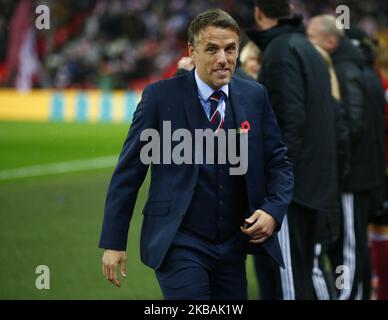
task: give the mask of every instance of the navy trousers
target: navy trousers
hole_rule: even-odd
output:
[[[165,299],[177,300],[181,299],[190,300],[247,300],[247,284],[245,266],[246,255],[244,247],[245,237],[239,229],[232,237],[223,241],[210,241],[196,234],[183,230],[179,230],[161,266],[156,272],[156,276]]]

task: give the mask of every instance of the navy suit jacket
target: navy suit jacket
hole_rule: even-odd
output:
[[[151,84],[144,89],[142,98],[136,109],[128,135],[125,141],[110,183],[106,201],[104,219],[99,247],[122,251],[126,250],[128,230],[138,192],[147,174],[148,166],[140,162],[140,150],[147,142],[140,141],[141,132],[145,129],[152,128],[160,131],[161,142],[163,138],[162,125],[163,121],[171,121],[172,131],[182,128],[190,130],[194,136],[194,129],[202,128],[200,113],[192,111],[200,105],[193,72],[187,72],[186,74]],[[281,139],[281,133],[267,96],[266,89],[256,82],[233,77],[229,85],[229,95],[235,116],[237,129],[245,121],[249,121],[250,129],[248,136],[248,170],[245,176],[248,206],[247,218],[256,210],[260,209],[273,216],[278,223],[279,229],[292,197],[293,177],[291,163],[286,156],[287,150]],[[143,210],[143,219],[141,235],[141,258],[144,263],[154,269],[159,268],[185,215],[191,201],[198,178],[199,165],[193,164],[178,165],[172,164],[151,164],[151,182],[147,201]],[[285,267],[276,232],[262,244],[248,244],[248,253],[257,254],[264,249],[280,266]]]

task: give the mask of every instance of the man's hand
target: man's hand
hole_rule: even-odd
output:
[[[126,278],[126,255],[125,251],[105,250],[103,256],[102,262],[103,274],[106,278],[108,280],[118,287],[122,286],[121,285],[117,277],[117,268],[120,263],[121,275]]]
[[[272,216],[261,210],[257,210],[247,219],[245,219],[244,227],[242,226],[240,227],[242,232],[253,238],[248,242],[253,243],[262,243],[268,239],[273,233],[277,225],[276,220]]]

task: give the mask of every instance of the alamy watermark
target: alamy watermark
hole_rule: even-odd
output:
[[[350,280],[350,271],[348,266],[344,265],[339,265],[338,267],[337,265],[335,272],[338,276],[335,280],[335,285],[338,290],[349,290],[351,289]]]
[[[338,7],[337,5],[335,12],[339,15],[336,19],[336,27],[341,30],[346,29],[350,29],[350,10],[348,6],[344,5],[339,5]]]
[[[50,288],[50,270],[48,266],[46,265],[38,265],[35,270],[35,274],[39,274],[35,281],[35,287],[39,290],[49,290]]]
[[[194,138],[188,129],[183,128],[172,131],[171,121],[163,121],[162,130],[162,139],[159,132],[155,129],[147,129],[143,130],[140,136],[140,141],[147,142],[142,148],[140,154],[140,159],[142,163],[146,165],[153,164],[174,164],[178,165],[185,164],[215,164],[226,164],[227,160],[230,165],[229,172],[230,175],[243,175],[247,172],[248,166],[248,132],[240,129],[219,129],[216,134],[212,129],[194,129]],[[172,142],[178,142],[173,149]]]
[[[35,10],[35,13],[40,15],[36,18],[35,23],[35,25],[38,30],[49,30],[50,28],[50,10],[48,6],[46,5],[38,5]]]

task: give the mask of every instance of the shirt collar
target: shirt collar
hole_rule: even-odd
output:
[[[195,78],[200,98],[204,101],[208,101],[208,100],[215,90],[203,81],[202,81],[197,73],[196,69],[195,72]],[[223,86],[217,91],[221,91],[220,90],[228,97],[229,93],[229,84],[227,84]]]

